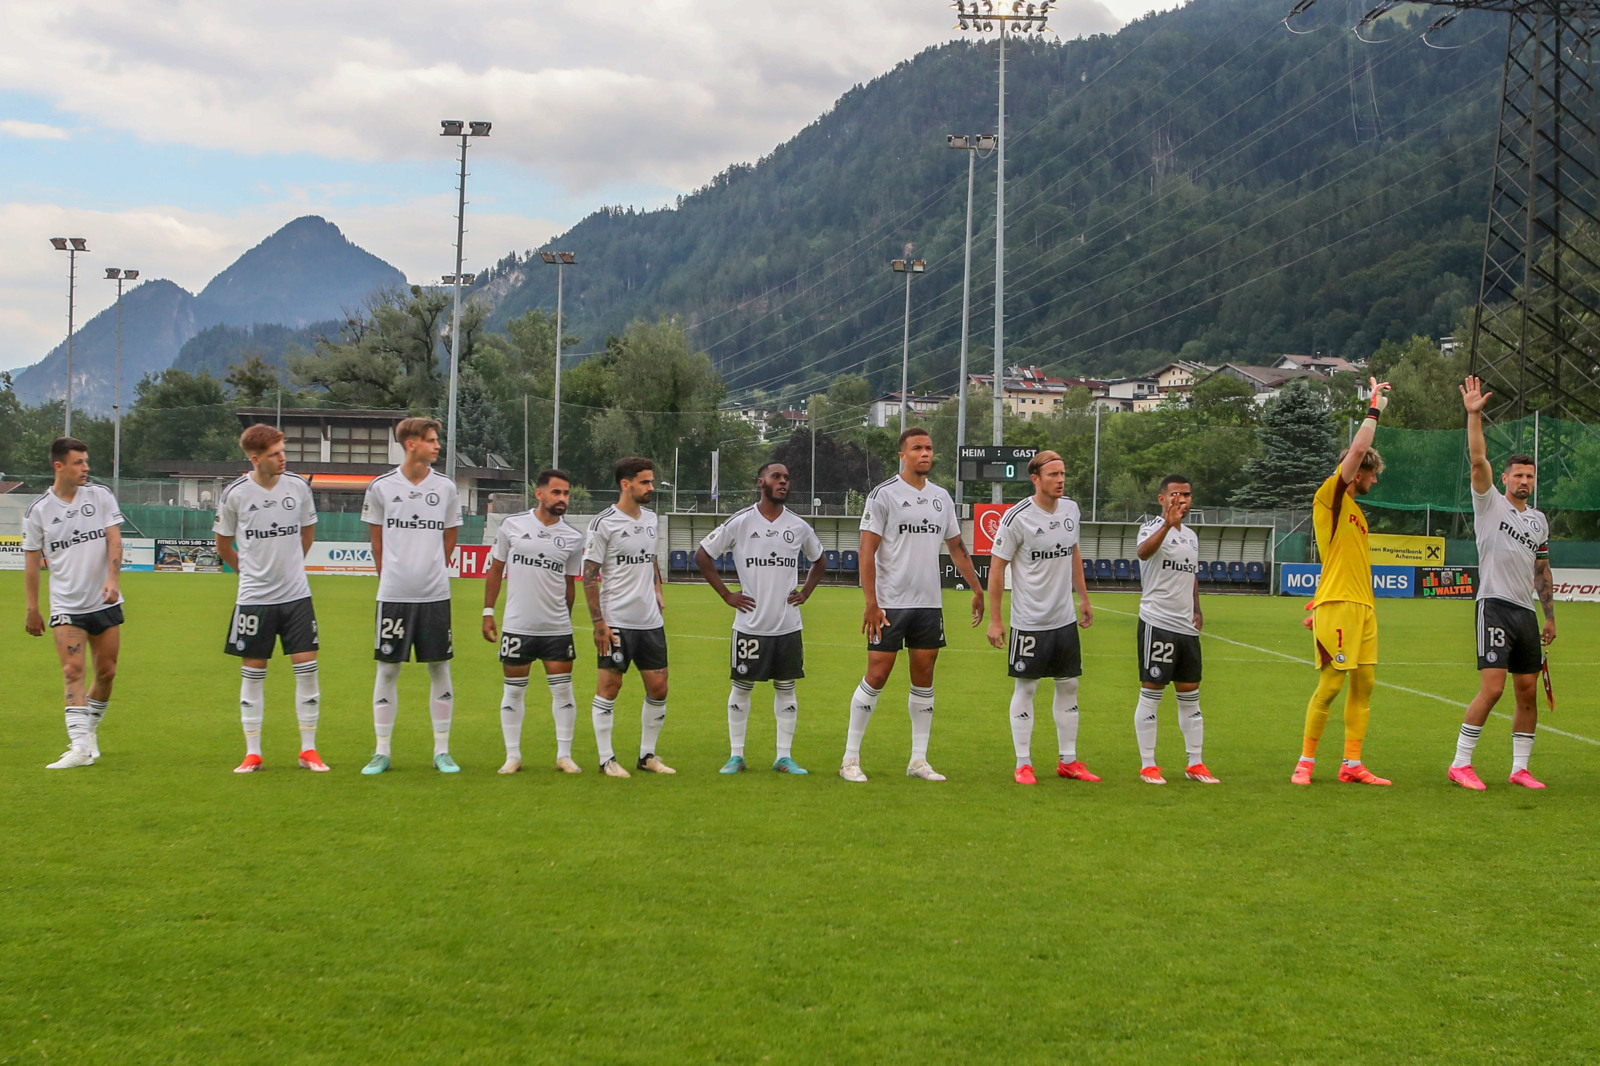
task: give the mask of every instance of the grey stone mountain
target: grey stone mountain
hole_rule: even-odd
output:
[[[215,325],[248,328],[263,324],[299,329],[330,320],[341,320],[375,291],[406,284],[400,270],[348,241],[335,224],[314,215],[291,221],[224,269],[196,296],[167,279],[150,280],[125,291],[123,302],[123,371],[124,405],[131,404],[134,387],[141,377],[173,366],[185,344],[199,332]],[[80,325],[74,340],[74,407],[89,412],[109,411],[115,396],[116,309],[114,305]],[[13,375],[17,394],[27,404],[61,399],[65,391],[66,345],[64,340],[43,359]],[[227,368],[205,367],[216,373]]]

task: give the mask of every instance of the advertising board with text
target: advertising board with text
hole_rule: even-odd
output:
[[[1445,542],[1444,537],[1431,537],[1387,534],[1369,534],[1369,561],[1374,565],[1413,566],[1444,566]]]
[[[1409,598],[1415,595],[1415,567],[1373,566],[1372,571],[1373,595],[1384,598]],[[1298,595],[1311,596],[1316,592],[1322,569],[1320,564],[1285,564],[1281,567],[1280,582],[1280,593],[1286,595]]]

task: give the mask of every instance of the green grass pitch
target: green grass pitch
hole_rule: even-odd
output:
[[[728,611],[700,585],[667,589],[673,688],[661,751],[679,775],[610,781],[594,772],[591,659],[579,659],[578,778],[556,774],[546,689],[529,689],[525,773],[499,778],[498,665],[477,632],[481,585],[457,581],[454,752],[465,772],[451,779],[432,771],[424,671],[405,670],[393,772],[372,780],[357,774],[371,751],[371,579],[313,579],[324,642],[321,748],[334,773],[298,772],[288,664],[275,659],[268,681],[265,773],[238,778],[237,663],[219,653],[234,584],[225,576],[129,574],[125,652],[96,767],[59,773],[42,769],[63,747],[58,675],[49,644],[21,633],[22,575],[7,572],[0,772],[0,1063],[71,1062],[1204,1062],[1594,1062],[1600,1042],[1600,923],[1595,919],[1600,740],[1600,607],[1561,604],[1555,666],[1558,703],[1532,764],[1551,787],[1538,795],[1509,787],[1509,722],[1491,718],[1477,760],[1490,791],[1472,795],[1445,784],[1462,703],[1475,691],[1470,603],[1380,601],[1382,656],[1366,761],[1397,784],[1385,790],[1332,783],[1341,737],[1337,706],[1314,788],[1289,786],[1312,675],[1300,600],[1207,597],[1206,760],[1223,784],[1141,785],[1133,736],[1133,596],[1097,595],[1098,623],[1087,634],[1080,756],[1106,779],[1097,786],[1047,777],[1055,745],[1047,710],[1034,738],[1041,785],[1014,786],[1003,659],[962,623],[967,597],[950,592],[931,757],[949,783],[908,780],[905,664],[885,692],[864,749],[867,786],[837,779],[850,693],[863,668],[858,591],[823,588],[807,607],[809,676],[801,685],[796,756],[812,777],[771,774],[770,686],[758,686],[750,730],[751,773],[723,778]],[[641,690],[631,677],[618,704],[617,750],[632,755]],[[1162,706],[1160,760],[1182,771],[1172,696]]]

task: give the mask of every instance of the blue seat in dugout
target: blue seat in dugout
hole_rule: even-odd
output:
[[[1131,576],[1132,580],[1138,581],[1142,579],[1141,561],[1136,558],[1131,561]]]
[[[858,571],[859,565],[859,555],[857,551],[849,550],[841,551],[840,560],[842,570],[846,572],[854,572]]]
[[[1266,582],[1266,576],[1264,564],[1258,561],[1251,561],[1246,564],[1246,576],[1249,583],[1256,584],[1261,584]]]
[[[839,571],[841,559],[839,550],[824,550],[825,568],[828,571]]]
[[[1241,561],[1233,561],[1228,564],[1227,572],[1229,581],[1243,583],[1246,579],[1246,571],[1245,564]]]
[[[1212,579],[1216,582],[1226,582],[1228,579],[1228,564],[1220,560],[1211,562]]]
[[[1113,563],[1114,578],[1119,581],[1128,581],[1132,579],[1132,569],[1128,560],[1124,559],[1116,559]]]
[[[720,559],[718,565],[718,569],[725,572],[732,572],[736,570],[736,566],[734,556],[732,552],[726,552]]]
[[[685,571],[689,569],[690,559],[689,553],[684,550],[675,550],[670,553],[670,569],[677,571]]]
[[[1094,575],[1097,580],[1101,580],[1108,581],[1113,580],[1113,569],[1112,560],[1103,558],[1095,560],[1095,570]]]
[[[1212,574],[1210,564],[1203,560],[1198,563],[1196,576],[1199,581],[1204,582],[1210,582],[1212,579]]]
[[[1087,558],[1082,558],[1081,561],[1083,573],[1085,581],[1093,581],[1095,578],[1095,573],[1094,560]]]

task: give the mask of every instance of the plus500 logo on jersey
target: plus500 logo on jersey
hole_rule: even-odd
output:
[[[92,529],[94,530],[76,532],[69,538],[56,541],[51,541],[49,546],[51,554],[73,546],[104,539],[105,535],[104,529]]]
[[[931,533],[936,534],[941,532],[941,527],[930,521],[924,521],[916,523],[899,523],[898,528],[899,534],[916,533]]]
[[[445,525],[442,520],[423,519],[416,515],[409,519],[404,519],[393,517],[388,518],[385,523],[387,528],[400,529],[443,530]]]
[[[653,557],[647,554],[641,554],[635,555],[624,553],[618,553],[613,557],[616,564],[621,565],[635,564],[636,565],[649,564],[654,562]]]
[[[548,558],[541,556],[536,557],[513,553],[511,557],[512,564],[545,569],[559,573],[565,569],[562,560],[555,558]]]
[[[245,532],[246,540],[278,538],[282,537],[298,535],[301,528],[297,525],[278,526],[274,525],[266,529],[247,528]]]

